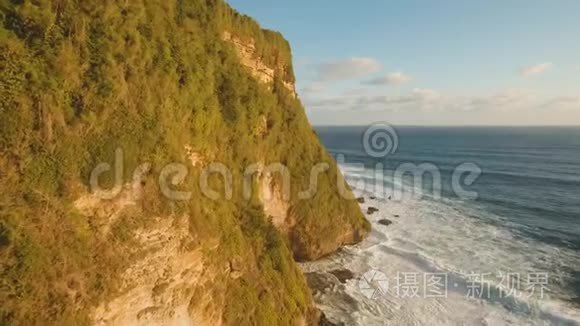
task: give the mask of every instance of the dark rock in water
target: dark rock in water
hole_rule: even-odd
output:
[[[401,216],[399,215],[394,215],[395,218],[399,218]]]
[[[379,211],[379,209],[375,207],[371,207],[373,206],[369,207],[368,206],[367,213],[368,214],[370,215],[375,213]]]
[[[334,289],[341,288],[344,290],[344,285],[340,283],[345,283],[347,279],[355,278],[352,272],[347,270],[338,270],[340,271],[324,272],[313,272],[305,273],[306,280],[314,295],[325,293],[332,291],[333,299],[341,307],[349,307],[349,310],[355,311],[359,309],[359,304],[357,300],[344,291],[334,291]],[[327,323],[325,324],[321,323],[318,325],[344,325],[343,323],[333,324],[325,318]]]
[[[344,326],[344,323],[340,323],[336,324],[332,322],[327,319],[325,314],[323,313],[321,313],[321,315],[318,326]]]
[[[393,222],[387,219],[382,219],[377,222],[382,225],[387,226],[391,225]]]
[[[309,287],[315,292],[319,292],[324,293],[328,289],[339,283],[336,276],[327,273],[315,272],[305,273],[306,280]]]
[[[368,197],[372,200],[376,200],[376,197],[372,196]]]
[[[577,308],[580,308],[580,297],[574,297],[572,298],[571,298],[567,300],[565,301],[567,301],[573,306]]]
[[[340,282],[344,284],[347,281],[356,277],[354,275],[352,272],[352,271],[345,269],[339,269],[341,270],[336,270],[330,271],[330,274],[334,275]]]
[[[391,200],[392,198],[392,196],[390,196],[389,195],[388,200]]]
[[[365,203],[365,201],[364,197],[358,197],[357,199],[358,203],[363,204]]]

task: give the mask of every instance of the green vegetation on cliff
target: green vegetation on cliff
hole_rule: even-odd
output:
[[[0,324],[82,324],[89,321],[92,307],[118,294],[118,276],[131,262],[131,231],[148,226],[153,217],[189,216],[192,242],[203,251],[208,266],[221,266],[237,257],[243,257],[246,273],[240,278],[218,278],[208,290],[216,303],[221,303],[224,323],[235,325],[264,324],[292,324],[295,317],[313,315],[310,293],[290,251],[297,247],[310,259],[309,248],[328,248],[346,232],[364,233],[368,226],[354,201],[341,199],[337,191],[338,170],[310,127],[301,105],[281,83],[294,81],[289,44],[277,33],[261,30],[255,22],[234,12],[220,0],[83,1],[71,0],[0,0]],[[136,210],[119,218],[104,237],[92,219],[79,213],[72,203],[89,192],[90,173],[101,161],[113,164],[116,148],[124,150],[124,182],[130,182],[135,167],[148,161],[153,166],[144,188],[144,199]],[[255,162],[284,164],[292,172],[291,210],[297,224],[291,237],[284,237],[270,224],[256,195],[249,201],[241,196],[244,168]],[[172,162],[189,163],[185,146],[195,149],[205,160],[221,162],[231,169],[235,186],[232,200],[214,201],[203,195],[198,185],[201,170],[192,168],[180,188],[192,192],[191,201],[174,201],[164,197],[155,181],[163,167]],[[255,41],[260,59],[270,66],[283,68],[272,88],[255,80],[240,64],[235,50],[220,38],[224,31]],[[320,162],[329,162],[332,169],[320,177],[318,191],[311,200],[299,200],[296,193],[309,187],[311,167]],[[217,176],[209,181],[215,189],[223,186]],[[255,132],[265,119],[266,132]],[[101,182],[111,184],[112,176],[107,174]],[[208,248],[217,240],[219,251]]]

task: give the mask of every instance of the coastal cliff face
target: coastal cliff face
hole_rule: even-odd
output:
[[[315,325],[319,317],[303,276],[294,261],[320,258],[345,244],[359,242],[370,229],[337,168],[309,124],[295,90],[290,47],[280,34],[262,29],[251,18],[240,15],[220,0],[144,1],[23,1],[0,1],[0,211],[0,324],[20,325],[51,324],[142,325]],[[327,166],[327,171],[316,176],[316,187],[307,197],[302,194],[312,186],[312,170],[317,165]]]
[[[277,66],[271,67],[264,63],[261,58],[257,56],[255,41],[250,38],[247,42],[234,36],[230,32],[225,31],[222,36],[223,40],[232,44],[235,48],[242,65],[249,69],[252,75],[261,82],[273,85],[276,75],[284,76],[288,75],[288,70],[292,68],[285,65],[277,58],[273,61],[277,62]],[[295,82],[282,79],[281,81],[294,97],[296,97]]]

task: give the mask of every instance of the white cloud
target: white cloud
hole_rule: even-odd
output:
[[[313,99],[307,98],[303,100],[307,108],[326,109],[339,109],[337,110],[343,109],[350,104],[352,99],[348,97],[343,96],[339,97],[321,98]]]
[[[371,121],[383,121],[387,118],[391,123],[400,124],[427,125],[572,125],[580,123],[580,96],[573,93],[548,96],[542,93],[529,90],[513,89],[506,89],[486,94],[459,95],[443,93],[428,89],[416,89],[412,91],[396,95],[367,94],[331,96],[322,99],[305,101],[310,117],[322,124],[365,124]]]
[[[318,82],[314,82],[307,85],[301,89],[302,93],[318,93],[325,92],[327,89],[327,85],[324,83]]]
[[[392,105],[414,103],[412,102],[416,102],[420,99],[413,95],[408,95],[390,96],[380,95],[378,96],[366,96],[358,97],[355,102],[355,105],[359,108],[363,109],[368,108],[373,108],[377,105],[384,107]]]
[[[425,100],[433,100],[441,98],[443,96],[438,91],[430,89],[423,89],[417,88],[413,90],[413,94],[418,97]]]
[[[363,77],[377,72],[381,70],[381,65],[376,59],[365,57],[354,57],[346,60],[324,63],[318,66],[318,80],[323,81],[335,81],[353,79]]]
[[[389,95],[377,94],[366,94],[358,92],[349,92],[334,96],[330,95],[308,98],[304,100],[306,107],[312,110],[322,112],[326,111],[329,119],[346,116],[361,114],[361,116],[391,112],[397,112],[396,115],[412,116],[419,121],[446,117],[452,120],[456,115],[464,118],[483,119],[480,123],[485,123],[536,124],[554,124],[556,120],[573,122],[580,115],[580,96],[575,94],[553,96],[549,97],[535,91],[523,89],[504,89],[492,93],[476,95],[454,95],[427,88],[417,88],[405,93]],[[533,120],[541,115],[543,120]],[[566,121],[563,117],[568,117]]]
[[[555,111],[580,111],[580,96],[560,96],[562,97],[553,98],[546,101],[542,106],[543,109]]]
[[[347,95],[314,99],[315,98],[305,99],[305,103],[307,107],[319,109],[340,110],[388,110],[411,109],[427,109],[431,108],[440,101],[443,97],[439,92],[429,89],[415,89],[409,93],[396,95],[367,95],[354,93]]]
[[[349,89],[342,92],[342,95],[347,96],[351,96],[349,97],[356,96],[361,96],[367,94],[368,94],[369,90],[368,88],[356,88],[354,89]]]
[[[397,111],[401,110],[412,111],[465,112],[469,111],[486,112],[523,112],[528,111],[532,112],[539,109],[564,110],[571,110],[580,109],[580,96],[543,98],[536,93],[531,91],[518,89],[506,89],[492,94],[462,96],[445,94],[433,89],[417,88],[405,94],[389,95],[351,94],[332,97],[304,99],[306,106],[315,109],[322,109],[343,111],[347,110],[364,111]]]
[[[540,63],[524,67],[520,70],[520,74],[525,77],[529,77],[539,75],[544,73],[551,69],[554,65],[550,62],[543,62],[545,63]]]
[[[482,96],[473,96],[465,98],[463,101],[456,101],[463,111],[480,111],[484,110],[507,111],[513,111],[526,109],[532,106],[537,95],[531,91],[518,89],[506,89],[493,94]]]
[[[429,89],[415,89],[408,94],[392,95],[369,96],[359,97],[350,108],[357,110],[367,110],[378,111],[382,110],[391,111],[406,110],[404,111],[415,110],[431,110],[439,107],[443,107],[445,102],[445,98],[442,94],[435,90]]]
[[[385,76],[378,77],[365,82],[363,84],[372,85],[400,85],[408,83],[412,80],[412,77],[402,72],[392,72]]]

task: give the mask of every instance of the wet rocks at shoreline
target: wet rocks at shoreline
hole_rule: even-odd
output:
[[[378,221],[378,224],[385,226],[389,226],[390,225],[393,223],[391,220],[386,219],[382,219]]]
[[[356,277],[353,272],[347,269],[343,268],[324,272],[316,272],[304,273],[308,284],[311,289],[316,292],[324,292],[336,286],[347,283],[348,280],[355,279]]]
[[[385,218],[378,218],[380,219],[375,219],[375,222],[380,225],[387,226],[393,225],[393,221],[389,219]],[[366,215],[370,216],[380,211],[379,208],[372,206],[367,206],[366,209]],[[365,197],[361,196],[362,197],[357,197],[356,199],[359,204],[363,204],[367,203]],[[367,197],[371,200],[374,200],[378,198],[374,196],[373,196],[371,196]],[[400,214],[393,214],[394,219],[395,218],[400,218]],[[391,196],[389,196],[389,198],[384,200],[391,200]],[[360,208],[364,208],[364,206]]]
[[[336,277],[328,273],[312,272],[308,273],[304,273],[308,285],[314,294],[318,292],[323,293],[328,290],[339,284],[339,283]]]
[[[335,270],[328,272],[333,275],[338,279],[340,283],[345,284],[348,280],[356,278],[355,277],[355,276],[352,271],[351,271],[347,269],[337,269],[339,270]]]
[[[340,306],[348,307],[353,310],[359,310],[359,304],[355,298],[345,292],[344,291],[346,282],[351,279],[357,279],[353,272],[345,268],[336,270],[308,272],[304,274],[308,285],[312,291],[315,300],[320,299],[326,295],[332,295],[332,299],[335,305]],[[335,322],[328,319],[324,312],[320,309],[320,316],[318,325],[329,326],[343,326],[346,324],[342,322]]]
[[[371,215],[379,211],[379,209],[375,207],[371,206],[367,208],[367,215]]]
[[[343,326],[346,324],[342,323],[338,323],[338,324],[332,322],[327,319],[326,315],[322,312],[321,313],[321,314],[318,326]]]

